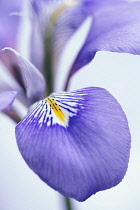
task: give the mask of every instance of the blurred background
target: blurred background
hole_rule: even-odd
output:
[[[102,87],[108,90],[118,101],[126,114],[128,120],[132,138],[131,152],[129,165],[127,173],[122,182],[117,186],[111,189],[97,193],[84,202],[80,203],[76,201],[72,200],[73,208],[75,210],[133,210],[140,210],[140,201],[139,197],[140,193],[140,93],[140,56],[126,54],[124,53],[98,52],[91,63],[76,73],[71,79],[69,90],[73,90],[89,86]],[[63,210],[64,208],[63,197],[45,184],[31,171],[25,163],[20,154],[17,147],[14,133],[15,123],[1,112],[0,115],[0,192],[0,210]],[[69,41],[65,48],[57,70],[55,87],[56,91],[61,90],[64,84],[65,79],[72,57],[75,53],[76,49],[75,48],[76,44],[82,42],[83,38],[83,33],[85,33],[87,25],[83,25]],[[18,51],[28,58],[28,50],[29,42],[28,38],[30,34],[30,21],[24,17],[22,23],[23,24],[18,35],[19,38]],[[19,110],[24,114],[26,113],[26,109],[18,103]],[[5,77],[2,64],[0,67],[0,76]]]

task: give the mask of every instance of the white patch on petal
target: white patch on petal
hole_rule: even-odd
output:
[[[82,107],[83,109],[83,100],[82,95],[86,95],[82,93],[76,94],[75,93],[75,92],[70,93],[66,92],[62,92],[64,93],[54,94],[55,93],[52,94],[48,97],[43,100],[39,101],[39,102],[34,104],[29,110],[28,117],[30,122],[31,121],[36,121],[36,117],[40,128],[43,124],[46,124],[48,126],[55,125],[53,124],[58,124],[65,127],[68,127],[70,117],[76,116],[78,110],[79,104],[81,109]]]

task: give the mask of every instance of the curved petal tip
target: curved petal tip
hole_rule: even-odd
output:
[[[33,103],[43,98],[46,86],[45,78],[44,77],[38,69],[31,63],[27,60],[21,55],[13,49],[8,47],[1,49],[1,53],[0,55],[6,65],[10,71],[12,75],[22,88],[24,90],[25,94],[32,102]]]

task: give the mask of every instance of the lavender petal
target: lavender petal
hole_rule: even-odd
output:
[[[123,53],[140,54],[140,2],[134,2],[118,0],[113,1],[109,0],[104,1],[102,0],[98,1],[94,0],[93,1],[87,0],[82,1],[85,5],[85,10],[88,9],[93,18],[93,22],[90,31],[84,44],[80,51],[74,64],[73,65],[70,75],[72,75],[78,70],[82,67],[90,62],[94,57],[97,51],[107,51]]]
[[[40,99],[44,97],[45,89],[45,80],[43,76],[38,70],[35,66],[28,61],[22,56],[17,52],[11,48],[4,48],[1,52],[1,56],[2,56],[4,61],[8,68],[11,72],[12,75],[22,88],[24,91],[26,95],[32,102],[33,103]]]
[[[17,94],[17,91],[8,91],[0,93],[0,111],[4,110],[5,108],[9,108],[11,106],[15,99]]]
[[[19,149],[24,159],[31,169],[46,183],[54,189],[58,191],[65,196],[74,198],[79,201],[84,201],[93,194],[99,191],[105,190],[115,186],[122,181],[127,169],[128,165],[130,149],[130,135],[126,117],[121,107],[113,96],[109,92],[104,89],[91,87],[71,92],[53,93],[47,98],[38,102],[30,109],[28,115],[16,126],[16,138]]]

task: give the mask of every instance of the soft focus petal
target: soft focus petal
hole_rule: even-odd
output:
[[[64,2],[65,1],[67,0],[58,0],[60,1],[56,0],[51,1],[53,0],[31,0],[31,3],[34,10],[37,14],[42,13],[43,5],[45,8],[46,4],[48,4],[50,8],[50,4],[53,5],[54,9],[55,7],[55,6]]]
[[[45,87],[45,80],[42,74],[37,70],[35,66],[34,66],[17,52],[11,48],[4,48],[1,53],[1,57],[8,68],[11,72],[12,75],[15,79],[18,82],[25,92],[27,96],[32,102],[32,103],[44,97]]]
[[[52,94],[47,98],[34,105],[29,111],[28,115],[16,126],[16,137],[18,146],[21,153],[26,162],[33,171],[45,182],[50,186],[64,195],[80,201],[83,201],[96,192],[110,188],[118,184],[123,178],[127,170],[130,150],[130,135],[127,120],[121,107],[111,94],[104,89],[100,88],[87,88],[76,91],[70,92],[63,92],[59,94]]]
[[[73,66],[72,70],[71,75],[83,66],[90,62],[94,58],[96,51],[103,51],[122,52],[134,54],[140,54],[140,2],[131,2],[115,0],[116,1],[110,0],[105,1],[101,0],[99,1],[95,0],[91,1],[89,0],[85,0],[85,7],[89,8],[90,4],[90,10],[92,10],[93,22],[91,29],[89,33],[86,41],[78,55],[78,56]]]
[[[36,22],[33,18],[33,23],[34,25],[32,29],[32,36],[31,40],[32,42],[32,46],[37,46],[38,44],[39,51],[35,52],[37,51],[32,50],[31,54],[32,62],[37,66],[41,66],[43,57],[43,45],[46,34],[50,30],[49,26],[50,22],[50,19],[52,22],[53,19],[53,32],[51,35],[51,49],[53,60],[54,69],[56,69],[62,52],[66,44],[69,39],[84,21],[91,13],[91,9],[90,11],[87,5],[85,8],[85,4],[81,1],[75,0],[63,0],[57,1],[41,0],[39,1],[35,0],[31,3],[33,3],[33,9],[37,12]]]
[[[42,0],[32,0],[31,3],[32,12],[31,10],[32,17],[32,25],[31,44],[31,53],[30,51],[31,57],[31,61],[38,69],[42,71],[43,66],[44,50],[44,42],[47,29],[48,23],[52,14],[57,7],[62,4],[63,0],[58,1]],[[39,50],[34,50],[34,48],[36,48]]]
[[[88,7],[83,4],[82,1],[74,0],[70,0],[74,3],[68,4],[69,5],[58,17],[56,21],[56,22],[53,33],[53,45],[54,61],[56,62],[56,66],[59,60],[60,53],[64,48],[66,44],[70,38],[74,33],[80,26],[84,21],[90,14],[90,12],[88,9]],[[66,1],[66,2],[70,2],[71,1]]]
[[[10,46],[14,48],[16,47],[17,38],[18,36],[18,32],[20,21],[20,16],[18,15],[12,15],[12,13],[19,13],[22,11],[23,1],[24,0],[13,0],[9,1],[5,0],[0,0],[0,49],[2,49],[4,47]]]
[[[15,91],[6,91],[8,92],[4,92],[0,93],[0,111],[4,110],[5,108],[9,108],[12,104],[15,98],[16,98],[17,92]]]

